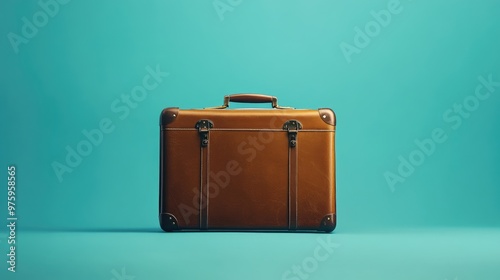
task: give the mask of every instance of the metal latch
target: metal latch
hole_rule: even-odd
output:
[[[200,135],[201,141],[201,146],[204,147],[208,146],[209,140],[209,131],[212,127],[213,129],[213,124],[210,120],[202,119],[197,122],[195,128],[197,128]]]
[[[289,120],[283,125],[283,129],[288,131],[289,145],[291,147],[295,147],[297,144],[297,136],[298,130],[302,129],[302,125],[299,121],[295,120]]]

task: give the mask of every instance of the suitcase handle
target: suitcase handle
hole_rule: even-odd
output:
[[[223,107],[229,107],[229,103],[231,102],[244,103],[272,103],[272,107],[274,108],[278,107],[277,101],[277,97],[268,95],[258,94],[232,94],[230,95],[226,95],[224,98],[224,102]]]
[[[268,95],[260,94],[242,93],[240,94],[233,94],[224,96],[224,101],[223,105],[215,107],[209,107],[204,109],[225,109],[229,107],[229,102],[246,103],[272,103],[272,108],[279,109],[295,109],[291,107],[287,107],[279,106],[278,103],[277,97]]]
[[[205,108],[208,109],[226,109],[229,105],[230,102],[245,103],[272,103],[272,108],[279,109],[294,109],[291,107],[287,107],[279,106],[277,101],[277,97],[268,95],[258,94],[233,94],[224,96],[224,104],[221,106]]]

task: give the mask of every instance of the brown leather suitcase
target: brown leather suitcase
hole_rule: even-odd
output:
[[[335,162],[335,114],[331,109],[301,110],[278,106],[277,97],[257,94],[235,94],[224,97],[224,105],[212,108],[185,110],[177,108],[165,108],[160,115],[160,169],[159,214],[160,226],[165,231],[195,230],[238,231],[256,230],[261,231],[315,231],[332,232],[336,225]],[[260,103],[272,103],[271,109],[227,109],[231,102]]]

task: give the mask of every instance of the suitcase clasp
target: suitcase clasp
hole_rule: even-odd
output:
[[[288,131],[289,145],[291,147],[295,147],[297,144],[297,136],[298,130],[302,129],[302,125],[299,121],[295,120],[289,120],[283,125],[283,129]]]
[[[212,127],[213,129],[213,122],[209,120],[205,119],[204,119],[197,121],[195,128],[197,128],[200,135],[201,141],[201,146],[204,147],[208,146],[209,140],[209,131]]]

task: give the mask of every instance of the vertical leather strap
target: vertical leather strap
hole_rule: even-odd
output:
[[[200,225],[200,229],[208,229],[208,196],[209,174],[209,151],[208,147],[201,147],[200,152],[200,205],[199,209]]]
[[[297,187],[298,176],[297,163],[298,158],[297,154],[298,149],[297,146],[289,146],[289,187],[289,229],[293,230],[297,229]]]
[[[211,121],[207,119],[202,119],[197,122],[195,126],[198,130],[200,137],[200,192],[199,194],[200,198],[199,213],[200,229],[208,229],[208,199],[209,177],[209,132],[213,125]]]
[[[288,169],[289,176],[288,181],[289,203],[289,229],[293,230],[297,229],[297,202],[298,180],[298,131],[302,128],[302,124],[297,120],[290,120],[285,122],[282,128],[288,132],[288,147],[289,145],[288,153]]]

